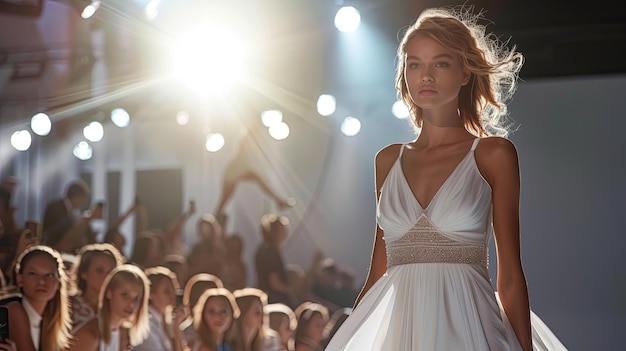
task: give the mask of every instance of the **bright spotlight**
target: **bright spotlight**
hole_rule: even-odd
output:
[[[347,136],[354,136],[360,132],[361,127],[361,123],[358,118],[350,117],[346,117],[342,123],[341,128],[342,133]]]
[[[219,133],[212,133],[208,135],[207,135],[205,147],[206,147],[207,151],[212,152],[216,152],[220,150],[221,150],[225,143],[225,140],[223,135]]]
[[[189,113],[186,111],[182,110],[177,113],[176,118],[177,123],[182,126],[188,124],[190,119]]]
[[[158,15],[158,8],[160,1],[161,0],[151,0],[145,7],[145,14],[147,19],[150,20],[155,20]]]
[[[399,119],[404,119],[408,117],[409,115],[409,110],[405,103],[403,101],[399,100],[392,105],[392,112],[395,117]]]
[[[196,29],[180,38],[174,51],[174,74],[181,81],[198,90],[213,93],[226,90],[238,80],[241,74],[243,55],[242,43],[225,28],[212,27]]]
[[[334,113],[336,108],[336,100],[334,96],[332,95],[327,94],[323,94],[319,96],[317,103],[317,110],[320,115],[324,116],[328,116]]]
[[[32,139],[30,132],[26,130],[20,130],[13,133],[10,140],[12,145],[16,150],[20,151],[24,151],[28,150],[31,145]]]
[[[268,131],[271,137],[275,139],[276,140],[283,140],[288,137],[290,133],[290,129],[288,125],[284,122],[279,122],[269,127]]]
[[[83,134],[86,139],[92,142],[98,142],[103,139],[104,134],[104,130],[102,124],[99,122],[95,121],[90,123],[90,124],[83,128]]]
[[[121,108],[116,108],[112,110],[111,115],[111,119],[113,123],[114,124],[118,127],[123,128],[128,126],[130,122],[130,118],[129,114],[125,109]]]
[[[343,32],[351,32],[357,29],[360,23],[361,18],[360,13],[357,9],[351,6],[346,6],[339,9],[336,14],[334,22],[337,29]]]
[[[268,111],[263,111],[261,115],[261,118],[263,125],[269,128],[276,124],[281,123],[283,119],[283,115],[281,111],[279,110],[266,110]]]
[[[81,17],[84,19],[88,19],[88,18],[92,17],[99,8],[101,4],[101,0],[93,0],[89,5],[85,6],[81,13]]]
[[[51,122],[49,116],[44,113],[36,113],[31,119],[31,128],[34,133],[41,136],[47,136],[51,130]]]
[[[91,146],[86,142],[85,141],[81,141],[76,145],[75,146],[73,150],[73,155],[79,159],[82,160],[90,160],[93,154],[93,150]]]

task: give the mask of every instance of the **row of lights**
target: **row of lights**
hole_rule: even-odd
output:
[[[351,32],[355,30],[359,27],[361,19],[360,12],[354,6],[343,6],[337,10],[334,20],[335,27],[340,31],[345,32]],[[150,0],[146,5],[144,9],[144,14],[148,20],[155,20],[158,16],[159,7],[161,0]]]
[[[88,141],[93,143],[101,141],[104,136],[104,127],[99,121],[93,121],[83,128],[83,135],[87,141],[80,141],[74,148],[74,155],[81,160],[86,160],[92,157],[93,150]],[[269,135],[276,140],[284,140],[290,135],[290,127],[283,119],[283,113],[279,110],[266,110],[261,113],[261,122],[268,130]],[[30,127],[33,133],[40,136],[46,136],[50,133],[52,126],[49,116],[44,113],[37,113],[31,119]],[[13,147],[19,151],[25,151],[30,148],[32,141],[31,133],[24,128],[13,133],[10,140]],[[317,112],[323,116],[330,116],[336,111],[336,98],[329,94],[321,94],[317,101]],[[361,126],[360,119],[349,115],[342,121],[341,132],[347,136],[355,136],[360,132]],[[120,128],[127,127],[130,123],[130,115],[124,108],[116,108],[111,111],[110,118],[113,124]],[[210,152],[216,152],[222,149],[225,143],[225,137],[220,133],[209,133],[206,138],[205,148]],[[407,107],[402,101],[396,101],[391,108],[394,116],[400,119],[407,118],[409,114]],[[177,123],[182,126],[188,124],[191,116],[185,111],[179,111],[176,116]]]

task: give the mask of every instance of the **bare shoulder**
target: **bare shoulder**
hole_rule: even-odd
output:
[[[397,159],[399,155],[402,144],[391,144],[378,151],[375,158],[375,162],[376,184],[379,190],[382,184],[386,178],[391,168]]]
[[[390,144],[377,152],[375,159],[376,166],[377,172],[381,169],[383,174],[386,174],[398,157],[399,155],[402,144]]]
[[[399,154],[400,149],[402,145],[403,144],[397,143],[393,143],[395,144],[390,144],[381,149],[377,152],[376,157],[377,162],[382,161],[395,161]]]
[[[493,182],[499,175],[506,174],[510,175],[519,173],[518,158],[516,147],[510,140],[500,137],[488,137],[481,139],[475,151],[476,162],[480,171],[488,182],[493,186]]]

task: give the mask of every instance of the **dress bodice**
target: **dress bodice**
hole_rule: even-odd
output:
[[[444,245],[448,247],[458,244],[468,249],[461,249],[467,254],[470,249],[476,251],[478,246],[486,256],[487,244],[492,234],[491,217],[491,189],[478,170],[474,156],[474,151],[480,139],[476,138],[468,152],[444,182],[426,208],[422,208],[411,190],[404,174],[401,161],[405,145],[402,145],[399,155],[383,184],[377,206],[377,221],[384,233],[384,238],[388,248],[401,243],[405,246],[424,246],[419,240],[429,243],[430,249]],[[413,261],[416,262],[450,262],[447,258],[435,258],[431,261]],[[482,258],[471,263],[486,264],[486,257]],[[427,233],[430,237],[418,234],[418,232]],[[453,263],[470,263],[462,261]],[[405,256],[401,261],[407,261]],[[476,256],[476,252],[470,255]]]

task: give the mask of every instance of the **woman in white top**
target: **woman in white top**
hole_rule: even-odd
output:
[[[176,292],[180,287],[176,275],[170,270],[164,267],[159,266],[157,267],[148,268],[145,272],[150,282],[149,317],[150,333],[147,339],[141,344],[135,347],[135,351],[183,351],[183,342],[182,333],[179,326],[184,317],[184,312],[177,309],[176,302]]]
[[[84,324],[95,317],[97,308],[100,289],[106,277],[115,267],[124,263],[124,259],[121,253],[111,244],[92,244],[84,246],[80,249],[70,275],[72,286],[70,300],[71,304],[72,332],[75,333]]]
[[[10,337],[16,344],[16,349],[22,351],[38,350],[57,351],[64,349],[68,344],[70,337],[70,320],[67,287],[67,281],[61,256],[58,252],[46,246],[36,245],[24,250],[18,258],[16,266],[16,282],[22,293],[21,303],[16,301],[7,304],[9,311]],[[29,328],[19,328],[23,326],[29,326]]]
[[[82,326],[76,333],[68,351],[114,351],[129,350],[134,346],[139,344],[145,340],[149,332],[148,312],[149,282],[144,272],[137,265],[123,264],[113,269],[105,279],[99,295],[98,311],[97,316]]]

